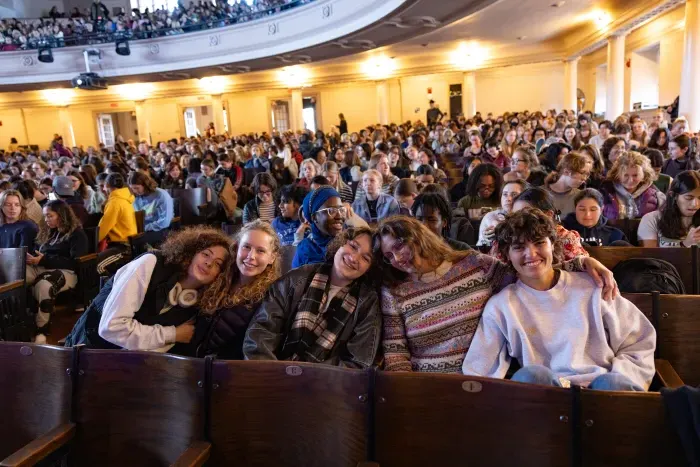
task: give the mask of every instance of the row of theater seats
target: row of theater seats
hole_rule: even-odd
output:
[[[475,466],[683,466],[682,449],[667,416],[660,393],[623,393],[547,387],[467,376],[352,370],[306,363],[226,361],[184,358],[155,353],[61,348],[17,343],[0,343],[0,361],[4,380],[14,383],[1,385],[0,466],[32,465],[44,459],[70,466],[299,466],[373,466],[392,467],[464,465]],[[669,365],[660,360],[658,382],[672,388],[682,383]]]

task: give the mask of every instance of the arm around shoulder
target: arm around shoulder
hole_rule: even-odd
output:
[[[246,332],[243,344],[243,355],[246,360],[277,360],[276,352],[284,338],[283,334],[285,327],[287,307],[293,305],[287,301],[292,280],[288,275],[280,279],[271,286],[262,302],[252,318]]]

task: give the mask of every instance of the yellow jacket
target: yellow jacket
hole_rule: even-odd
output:
[[[106,238],[111,242],[128,243],[128,237],[137,234],[137,228],[134,208],[133,207],[134,197],[128,188],[120,188],[111,192],[104,209],[104,213],[99,224],[99,242]]]

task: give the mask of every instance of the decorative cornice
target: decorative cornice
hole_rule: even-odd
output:
[[[660,4],[656,1],[649,1],[642,3],[635,8],[620,16],[611,26],[607,31],[599,31],[578,42],[567,49],[567,55],[573,58],[588,55],[607,45],[608,38],[612,36],[624,36],[659,16],[660,16],[681,5],[685,4],[685,0],[667,0]]]

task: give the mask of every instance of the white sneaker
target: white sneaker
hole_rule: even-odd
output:
[[[47,342],[46,336],[43,334],[38,334],[35,338],[34,342],[37,344],[46,344]]]

